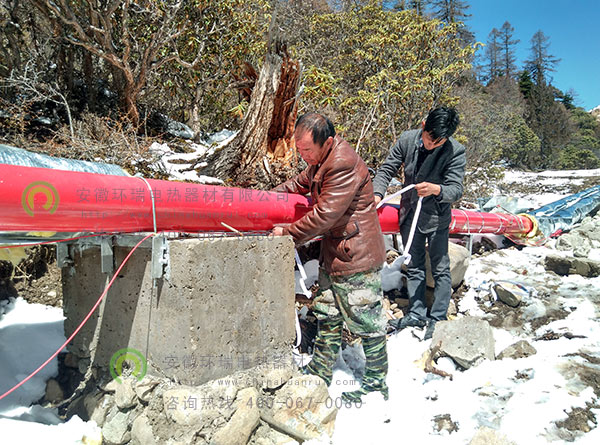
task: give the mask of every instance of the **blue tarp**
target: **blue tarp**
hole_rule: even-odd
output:
[[[592,214],[597,211],[600,206],[600,184],[593,187],[546,205],[528,213],[536,218],[539,224],[540,231],[546,236],[550,236],[559,230],[566,231],[570,230],[587,216]]]

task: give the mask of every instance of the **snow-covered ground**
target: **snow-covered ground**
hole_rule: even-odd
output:
[[[385,403],[379,394],[369,394],[360,408],[342,408],[337,417],[333,443],[341,445],[395,443],[442,444],[467,444],[482,426],[492,428],[515,443],[529,445],[555,443],[600,444],[600,429],[590,420],[588,433],[575,433],[568,437],[556,427],[555,421],[565,420],[574,407],[586,408],[586,403],[597,402],[598,398],[573,369],[582,364],[600,374],[600,366],[587,363],[583,357],[569,354],[584,353],[600,359],[600,278],[586,278],[576,275],[561,278],[544,270],[543,257],[554,250],[550,246],[500,250],[484,256],[472,258],[465,280],[469,288],[459,304],[459,312],[477,316],[484,315],[476,301],[494,280],[514,280],[533,290],[523,301],[525,322],[522,329],[509,330],[493,328],[497,353],[519,340],[528,340],[538,352],[528,358],[488,361],[465,371],[456,370],[450,359],[440,359],[437,366],[453,374],[453,380],[423,371],[422,359],[431,342],[418,340],[423,331],[407,329],[391,337],[388,343],[390,400]],[[46,359],[64,341],[61,310],[17,300],[0,302],[0,395],[14,385]],[[30,382],[0,402],[0,428],[3,443],[73,444],[98,437],[99,431],[93,422],[84,422],[76,417],[63,424],[54,412],[35,404],[44,395],[45,381],[57,373],[56,359]],[[337,361],[330,393],[334,400],[345,390],[357,388],[359,384],[352,372],[365,360],[360,347],[348,347]],[[590,171],[568,173],[545,172],[536,178],[519,173],[508,173],[506,183],[529,180],[555,181],[556,185],[587,176]],[[545,316],[548,299],[567,313],[565,317],[534,329],[529,321]],[[434,418],[446,415],[456,424],[457,432],[436,431]],[[569,332],[582,337],[562,338],[550,341],[534,340],[549,329],[559,333]],[[562,197],[545,194],[520,197],[542,205]],[[314,263],[307,268],[308,275],[315,275]],[[599,418],[600,410],[593,407],[589,412]],[[593,249],[591,257],[600,258],[600,250]]]
[[[208,164],[199,160],[211,154],[218,148],[230,142],[237,133],[226,129],[212,135],[206,140],[199,144],[189,142],[190,153],[176,153],[165,143],[162,144],[155,142],[150,146],[149,150],[160,157],[160,161],[152,167],[156,170],[163,171],[168,174],[170,180],[199,182],[205,184],[213,184],[218,185],[224,183],[220,179],[203,175],[199,175],[196,169],[204,167]]]
[[[430,341],[419,341],[422,331],[407,329],[391,337],[388,342],[390,400],[386,403],[378,393],[367,396],[362,407],[344,408],[338,413],[333,444],[364,443],[377,443],[468,444],[481,427],[490,427],[517,445],[559,443],[600,444],[600,429],[590,420],[588,433],[559,431],[554,422],[564,420],[573,408],[587,408],[586,403],[598,405],[598,397],[573,370],[583,363],[600,380],[600,366],[589,363],[574,354],[583,352],[600,360],[600,278],[586,278],[576,275],[561,277],[545,271],[542,260],[549,253],[557,253],[549,242],[546,247],[527,247],[522,250],[500,250],[485,256],[472,258],[464,280],[469,289],[459,304],[459,312],[475,316],[485,316],[475,299],[488,292],[491,283],[498,280],[510,280],[518,282],[532,291],[532,295],[523,300],[523,330],[493,329],[497,353],[520,340],[526,340],[536,348],[538,354],[525,358],[488,361],[465,371],[456,370],[450,359],[440,359],[437,366],[453,375],[453,380],[424,372],[422,358],[430,346]],[[536,183],[559,187],[582,183],[584,178],[600,176],[600,170],[548,171],[537,174],[518,172],[507,172],[503,186],[509,189],[511,183]],[[365,362],[360,348],[347,348],[344,355],[345,360],[338,360],[330,390],[332,399],[357,385],[352,370]],[[567,312],[566,318],[553,321],[534,330],[527,321],[545,317],[548,300]],[[562,198],[564,194],[547,193],[527,195],[516,193],[512,196],[528,201],[536,208]],[[458,428],[455,432],[436,431],[434,417],[448,415]],[[561,338],[551,341],[533,340],[549,330],[559,333],[568,332],[584,338]],[[600,259],[600,249],[592,249],[589,258]],[[600,420],[600,409],[594,408],[589,411]],[[518,373],[530,375],[529,379],[516,378]]]
[[[65,341],[63,325],[64,316],[62,309],[38,304],[30,304],[20,298],[0,301],[0,396],[25,378],[51,355]],[[77,415],[65,423],[59,418],[55,409],[47,409],[36,403],[45,395],[46,380],[58,374],[58,362],[56,358],[35,376],[19,388],[0,401],[0,428],[3,444],[80,444],[86,438],[88,444],[100,438],[100,429],[92,422],[83,422]]]
[[[498,431],[517,444],[565,443],[564,431],[560,434],[554,422],[567,419],[567,412],[576,407],[586,408],[586,403],[598,400],[592,388],[585,385],[570,369],[585,361],[569,354],[583,352],[600,359],[600,278],[587,279],[577,275],[560,278],[546,273],[541,262],[548,248],[531,247],[518,251],[498,251],[471,262],[465,281],[470,288],[459,305],[459,311],[476,316],[484,315],[475,300],[490,281],[503,279],[518,281],[542,294],[554,291],[552,297],[569,313],[564,320],[557,320],[533,330],[525,324],[523,333],[493,328],[497,354],[506,347],[520,340],[529,340],[538,353],[526,358],[489,361],[465,371],[458,371],[447,358],[438,366],[454,375],[452,380],[424,372],[421,358],[430,346],[430,341],[422,342],[408,329],[391,337],[388,344],[390,365],[389,375],[390,399],[387,403],[377,394],[367,396],[363,407],[342,410],[337,417],[334,443],[385,443],[393,437],[401,437],[403,442],[433,444],[467,444],[480,427],[489,427]],[[352,372],[343,361],[338,361],[331,390],[333,398],[355,385]],[[545,316],[546,306],[538,296],[524,299],[524,315],[531,320]],[[457,425],[459,431],[438,433],[434,427],[434,417],[448,414]],[[590,432],[575,438],[574,444],[600,444],[600,429],[590,422]],[[561,338],[553,341],[533,340],[550,329],[558,333],[568,332],[584,338]],[[360,350],[346,350],[349,365],[362,361]],[[518,373],[528,373],[532,378],[523,380],[516,378]],[[600,366],[588,365],[592,369],[600,375]],[[600,409],[592,409],[596,417],[600,417]],[[596,306],[589,300],[595,295]],[[414,330],[416,334],[422,336],[422,331]],[[527,275],[518,272],[528,271]]]

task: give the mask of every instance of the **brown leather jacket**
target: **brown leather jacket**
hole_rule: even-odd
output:
[[[296,244],[302,244],[318,236],[323,236],[320,264],[331,275],[347,275],[381,267],[385,259],[385,249],[383,237],[374,202],[373,188],[367,167],[364,162],[346,141],[337,135],[330,150],[324,154],[319,165],[312,165],[295,177],[276,187],[273,191],[294,193],[306,195],[310,193],[313,203],[313,210],[284,229],[284,233],[292,236]]]

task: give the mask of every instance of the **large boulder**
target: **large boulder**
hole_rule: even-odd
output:
[[[453,242],[449,242],[449,248],[448,248],[450,259],[450,267],[452,287],[454,289],[458,288],[463,280],[467,270],[470,258],[469,250],[462,246]],[[434,288],[434,281],[431,270],[429,254],[427,251],[426,256],[426,271],[427,287]]]
[[[211,443],[215,445],[245,445],[253,431],[258,425],[260,420],[259,403],[259,393],[255,388],[251,387],[239,391],[236,398],[237,408],[231,419],[213,436]]]
[[[537,350],[529,343],[525,340],[521,340],[504,349],[498,356],[497,359],[500,360],[507,358],[517,359],[531,356],[536,354]]]
[[[303,437],[317,438],[325,434],[332,436],[337,412],[334,401],[329,395],[327,386],[323,380],[315,376],[307,375],[291,379],[276,395],[274,403],[274,410],[273,419]]]
[[[547,255],[545,259],[545,270],[552,271],[563,276],[577,274],[585,277],[592,278],[600,276],[600,262],[593,260],[583,258],[565,257],[557,255]]]
[[[440,355],[450,357],[460,366],[465,369],[475,366],[485,359],[491,360],[495,360],[495,342],[492,330],[488,322],[479,318],[469,316],[449,321],[442,321],[437,323],[432,340],[432,345],[436,345],[441,342],[440,351]]]

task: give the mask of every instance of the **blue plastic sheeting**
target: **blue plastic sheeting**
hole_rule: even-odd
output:
[[[523,198],[507,196],[497,195],[490,198],[479,198],[478,201],[483,212],[500,213],[507,213],[516,214],[523,213],[534,210],[534,207],[531,202]]]
[[[93,173],[122,176],[131,176],[117,165],[113,164],[101,163],[62,158],[54,157],[42,154],[32,152],[18,148],[0,144],[0,163],[4,164],[46,168]]]
[[[600,206],[600,185],[598,185],[549,204],[528,213],[536,218],[539,224],[539,228],[545,236],[550,236],[559,230],[568,231],[581,221],[587,216],[593,214]]]

